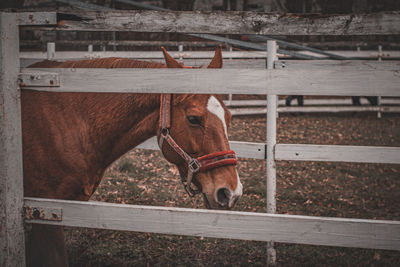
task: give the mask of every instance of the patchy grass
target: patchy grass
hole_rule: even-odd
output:
[[[283,161],[277,163],[277,208],[279,213],[337,217],[400,220],[400,165],[320,162],[289,162]],[[75,228],[66,228],[66,234],[70,266],[203,266],[207,265],[218,266],[266,266],[266,243],[262,242],[178,236]],[[190,199],[183,190],[177,170],[162,158],[161,153],[136,149],[123,157],[110,167],[98,189],[93,196],[93,200],[119,203],[204,208],[201,198]],[[278,143],[303,143],[360,145],[400,146],[400,116],[384,114],[384,118],[378,120],[375,114],[348,114],[344,115],[280,115],[278,122]],[[400,252],[366,249],[326,247],[320,246],[285,244],[276,244],[278,266],[398,266],[400,259]],[[265,195],[266,189],[265,173],[266,165],[264,160],[241,159],[238,168],[244,188],[244,194],[234,210],[262,212],[266,211]],[[231,139],[259,142],[265,141],[265,117],[234,117],[231,128]]]

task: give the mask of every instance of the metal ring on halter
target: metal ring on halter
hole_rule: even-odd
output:
[[[168,128],[164,128],[162,129],[161,129],[160,133],[162,137],[165,137],[163,138],[167,137],[168,134],[169,136],[169,129]]]
[[[192,159],[189,163],[188,165],[190,170],[191,170],[192,173],[195,173],[199,171],[201,166],[197,159],[192,158]]]

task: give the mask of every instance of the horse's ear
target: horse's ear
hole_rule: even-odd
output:
[[[164,47],[161,47],[161,48],[163,52],[166,64],[168,68],[183,68],[183,65],[175,60],[172,56],[170,56]]]
[[[215,52],[215,54],[212,60],[208,66],[207,68],[222,68],[223,64],[222,55],[222,45],[219,45]]]

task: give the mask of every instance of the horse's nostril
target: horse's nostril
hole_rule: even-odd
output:
[[[217,200],[220,205],[225,206],[228,204],[230,199],[231,193],[228,188],[220,188],[217,192]]]

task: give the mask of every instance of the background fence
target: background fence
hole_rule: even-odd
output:
[[[5,266],[24,265],[23,222],[21,218],[22,207],[39,210],[43,215],[43,219],[32,217],[26,218],[26,223],[36,223],[175,234],[321,245],[400,250],[400,222],[396,221],[349,219],[223,211],[215,211],[71,201],[27,198],[23,202],[22,177],[22,153],[18,80],[23,89],[59,92],[108,92],[133,93],[143,92],[248,94],[251,90],[252,94],[268,95],[267,112],[267,144],[232,142],[232,148],[238,151],[239,156],[267,158],[267,212],[274,212],[275,160],[301,160],[400,163],[400,147],[375,147],[275,144],[277,95],[284,95],[400,96],[399,84],[400,72],[398,61],[386,68],[374,66],[368,69],[357,66],[341,71],[336,68],[320,68],[316,70],[298,69],[272,69],[276,51],[276,44],[269,42],[268,69],[223,69],[219,70],[193,69],[178,70],[174,69],[19,69],[18,26],[37,24],[56,25],[56,13],[0,13],[1,41],[1,89],[0,94],[4,104],[1,110],[0,151],[1,155],[0,228],[1,264]],[[216,33],[275,34],[400,34],[400,15],[394,12],[367,16],[284,17],[268,14],[246,13],[246,20],[239,20],[239,13],[214,13],[142,12],[127,12],[93,13],[78,13],[73,21],[65,20],[58,24],[57,30],[90,30],[121,31],[132,30]],[[274,255],[270,248],[271,262]]]

